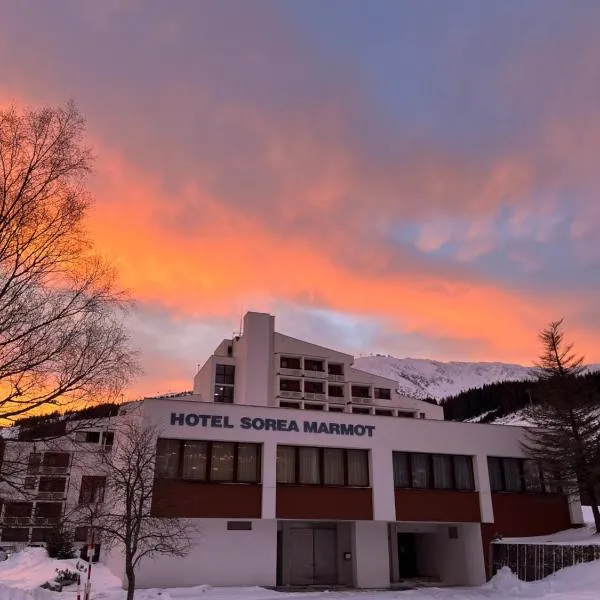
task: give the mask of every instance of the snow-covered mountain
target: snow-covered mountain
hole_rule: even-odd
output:
[[[356,368],[397,381],[400,392],[414,398],[433,398],[437,400],[454,395],[469,389],[481,387],[486,384],[503,381],[527,380],[531,378],[530,372],[531,368],[515,364],[495,363],[444,362],[426,359],[398,358],[390,356],[374,355],[356,358],[354,365]]]
[[[431,398],[439,400],[470,389],[479,388],[487,384],[505,381],[519,381],[532,379],[531,372],[532,367],[515,364],[495,362],[444,362],[427,359],[397,358],[387,355],[372,355],[356,358],[354,366],[359,369],[397,381],[400,392],[417,399]],[[588,371],[600,371],[600,364],[593,364],[588,366]]]

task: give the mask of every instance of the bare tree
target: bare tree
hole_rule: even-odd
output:
[[[0,423],[6,424],[33,412],[116,398],[137,367],[123,323],[124,295],[117,289],[114,270],[95,253],[83,221],[93,202],[85,187],[85,180],[91,169],[92,157],[83,140],[85,124],[76,107],[70,103],[64,107],[19,111],[14,108],[0,111]]]
[[[127,583],[127,600],[133,600],[136,583],[136,569],[143,559],[158,555],[186,556],[190,548],[190,526],[180,519],[156,516],[157,511],[153,501],[154,473],[158,432],[154,427],[144,425],[136,415],[127,415],[119,426],[112,452],[104,452],[102,459],[103,471],[106,477],[106,492],[104,498],[98,497],[96,502],[91,502],[79,508],[77,513],[70,516],[72,525],[87,526],[101,538],[104,547],[123,550]]]
[[[539,383],[536,401],[528,410],[528,415],[533,427],[529,429],[523,446],[527,454],[541,465],[546,476],[559,480],[565,491],[574,494],[584,491],[591,503],[595,521],[596,531],[600,534],[600,515],[598,507],[598,492],[600,481],[600,399],[597,392],[583,375],[585,371],[584,359],[573,351],[573,345],[564,341],[563,320],[549,323],[539,336],[543,349],[534,371]]]

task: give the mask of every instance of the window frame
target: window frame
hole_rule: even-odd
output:
[[[215,366],[215,384],[235,386],[235,373],[236,369],[234,364],[229,364],[217,363]]]
[[[558,484],[558,490],[551,488],[556,487],[552,481],[548,481],[545,473],[540,464],[533,460],[528,458],[513,457],[487,456],[488,477],[490,482],[490,489],[492,493],[509,494],[531,494],[560,495],[564,493],[560,490],[560,484]],[[512,489],[508,489],[505,464],[509,461],[516,461],[518,466],[520,485],[518,490]],[[537,468],[539,483],[539,489],[533,489],[528,480],[525,467],[526,463],[535,465]],[[492,485],[492,479],[490,466],[495,460],[499,466],[499,470],[501,485],[500,489]]]
[[[177,467],[174,477],[158,477],[155,469],[154,480],[165,481],[182,481],[201,485],[204,484],[229,484],[233,483],[251,485],[262,485],[262,444],[253,442],[238,442],[218,440],[197,440],[162,438],[158,439],[178,442],[178,448]],[[206,444],[206,457],[204,478],[200,479],[196,478],[184,477],[183,473],[184,469],[184,455],[186,442],[202,442]],[[213,444],[225,444],[233,444],[233,473],[231,479],[215,479],[211,477],[213,456]],[[239,480],[239,452],[240,446],[246,446],[247,444],[256,448],[256,481]]]
[[[322,487],[331,488],[351,488],[368,489],[372,488],[371,479],[369,455],[369,450],[362,448],[348,448],[313,446],[308,446],[285,444],[277,444],[277,452],[280,448],[293,449],[294,457],[294,474],[293,481],[289,482],[279,482],[277,476],[277,466],[276,469],[276,486],[283,486]],[[318,459],[319,483],[300,483],[300,461],[299,454],[301,449],[307,449],[316,450],[318,454]],[[325,479],[325,466],[324,459],[326,451],[332,450],[341,451],[343,454],[343,462],[344,484],[330,484],[324,483]],[[349,451],[360,451],[366,454],[367,479],[368,483],[365,485],[349,485]]]
[[[403,451],[392,451],[394,487],[397,490],[411,489],[420,490],[427,490],[439,492],[476,492],[473,459],[472,455],[437,453],[430,453]],[[451,487],[436,487],[434,468],[434,457],[437,456],[449,457],[451,468]],[[415,485],[415,477],[413,471],[413,455],[417,455],[425,457],[427,462],[427,480],[425,486],[421,486]],[[470,467],[470,476],[469,487],[458,487],[457,482],[457,458],[463,459],[465,458],[469,459]],[[409,486],[397,485],[396,470],[396,462],[402,456],[405,463]]]

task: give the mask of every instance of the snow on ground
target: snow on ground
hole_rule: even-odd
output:
[[[204,600],[506,600],[520,598],[535,600],[598,600],[600,596],[600,561],[568,567],[539,582],[526,583],[519,580],[506,568],[501,571],[486,585],[475,588],[432,588],[404,591],[354,591],[287,593],[258,588],[212,588],[207,585],[188,588],[136,590],[136,600],[197,600],[200,596]],[[75,586],[68,588],[60,594],[39,589],[38,584],[53,576],[56,568],[75,570],[76,560],[59,561],[47,558],[42,548],[28,548],[0,564],[0,600],[76,600]],[[92,572],[92,600],[124,600],[125,592],[120,588],[119,581],[102,565],[94,565]]]

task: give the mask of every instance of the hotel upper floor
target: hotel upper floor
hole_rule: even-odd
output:
[[[274,316],[262,313],[249,312],[244,316],[242,332],[231,339],[223,340],[214,353],[199,370],[194,379],[194,394],[199,401],[258,406],[269,406],[368,415],[434,419],[443,419],[443,410],[439,406],[407,397],[398,393],[396,381],[353,368],[354,356],[275,332]]]

